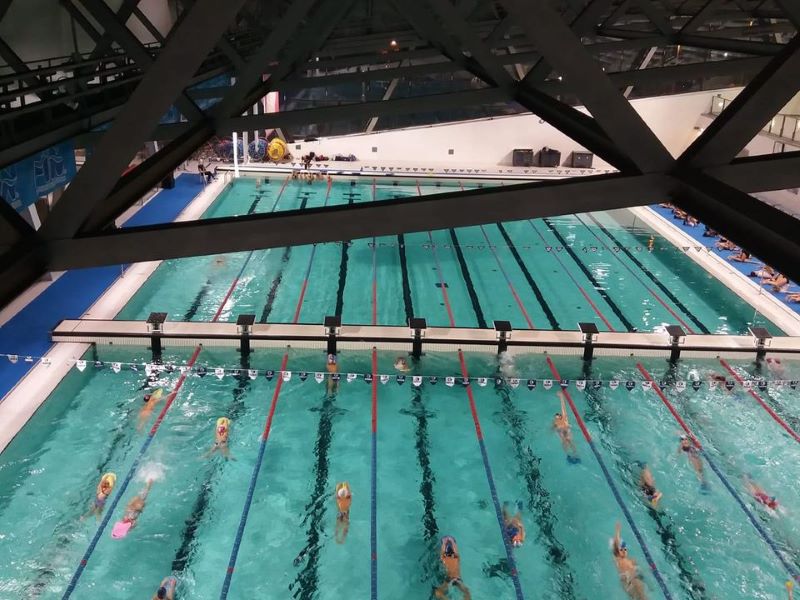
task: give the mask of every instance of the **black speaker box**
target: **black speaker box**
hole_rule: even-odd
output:
[[[593,153],[589,152],[575,151],[572,156],[572,167],[577,168],[591,168],[593,160]]]
[[[561,158],[561,152],[552,148],[544,147],[539,154],[539,167],[556,167],[560,166]]]
[[[512,155],[512,165],[516,167],[528,167],[533,166],[533,162],[534,156],[532,149],[514,149]]]

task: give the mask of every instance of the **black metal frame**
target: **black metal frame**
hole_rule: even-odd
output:
[[[75,74],[100,60],[100,83],[93,87],[77,78],[78,88],[66,93],[51,84],[51,71],[33,72],[0,45],[17,72],[6,87],[22,94],[39,89],[41,103],[0,113],[1,166],[66,137],[85,133],[103,121],[114,119],[108,132],[84,136],[97,141],[97,148],[37,233],[4,205],[0,216],[0,305],[47,270],[348,239],[428,229],[648,204],[671,199],[791,277],[800,280],[800,225],[750,196],[750,192],[800,186],[800,153],[742,159],[733,157],[796,91],[800,80],[800,36],[785,44],[787,33],[800,22],[800,10],[792,0],[774,0],[777,8],[741,1],[734,9],[719,0],[699,4],[665,0],[570,0],[560,15],[549,0],[455,3],[451,0],[372,2],[370,10],[395,6],[394,21],[369,33],[341,25],[358,0],[302,0],[268,6],[269,24],[240,11],[246,0],[192,0],[164,40],[132,0],[125,0],[115,14],[102,0],[61,0],[60,6],[98,42],[88,61],[74,63]],[[113,220],[211,136],[238,131],[426,111],[512,101],[532,111],[617,168],[620,174],[435,196],[412,201],[358,205],[113,231]],[[619,88],[710,76],[753,76],[749,85],[678,160],[674,160],[622,95]],[[241,116],[258,98],[284,84],[289,89],[456,71],[468,72],[481,81],[479,89],[429,96],[397,98],[261,115]],[[734,53],[728,60],[640,69],[614,73],[603,72],[597,59],[615,53],[677,45]],[[186,88],[198,79],[222,72],[235,74],[235,84],[213,91],[223,99],[205,115]],[[119,176],[139,146],[151,139],[168,140],[162,149],[125,177]],[[159,40],[155,46],[144,47],[124,24],[133,14]],[[188,120],[158,127],[158,118],[175,103]],[[251,33],[232,34],[226,31],[236,17],[257,26]],[[380,55],[389,35],[403,40],[404,49],[394,55]],[[590,110],[591,118],[554,96],[576,97]],[[321,67],[358,67],[358,72],[319,75]],[[70,99],[80,102],[77,117],[62,114]],[[124,105],[119,94],[102,101],[108,89],[130,92]],[[359,68],[382,63],[399,65],[390,69]],[[12,2],[0,0],[0,19]],[[519,64],[533,65],[523,77]]]

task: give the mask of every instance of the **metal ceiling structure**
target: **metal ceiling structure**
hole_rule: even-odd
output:
[[[0,78],[0,168],[63,140],[72,138],[93,146],[93,153],[37,232],[5,202],[0,202],[0,305],[47,271],[346,239],[673,201],[796,280],[800,280],[800,222],[752,197],[749,193],[800,186],[800,152],[738,159],[734,157],[800,88],[800,4],[794,0],[232,0],[177,0],[173,30],[163,37],[132,0],[117,2],[115,11],[103,0],[59,0],[52,9],[67,13],[95,44],[93,51],[30,66],[0,39],[0,56],[6,65]],[[478,106],[492,114],[532,112],[617,168],[618,174],[444,194],[415,199],[115,230],[113,220],[213,136],[248,130],[340,123],[372,129],[405,114],[453,121]],[[677,161],[630,106],[628,98],[743,85],[748,85]],[[250,107],[271,90],[299,100],[280,113],[254,114]],[[161,141],[161,150],[120,178],[136,152],[149,140]],[[144,46],[126,24],[135,18],[157,41]],[[182,115],[176,122],[162,123],[171,106]],[[223,84],[198,88],[198,84],[222,75]],[[0,25],[12,1],[0,0]],[[585,105],[591,116],[574,109]]]

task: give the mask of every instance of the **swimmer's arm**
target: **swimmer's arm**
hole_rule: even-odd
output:
[[[621,525],[618,521],[615,525],[615,532],[613,540],[613,550],[615,554],[619,551],[620,546],[621,542]]]

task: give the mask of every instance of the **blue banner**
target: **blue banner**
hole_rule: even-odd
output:
[[[62,188],[74,178],[76,171],[74,149],[72,141],[68,141],[44,150],[29,158],[14,164],[4,167],[0,172],[0,196],[13,207],[20,212],[41,198],[58,189]]]

